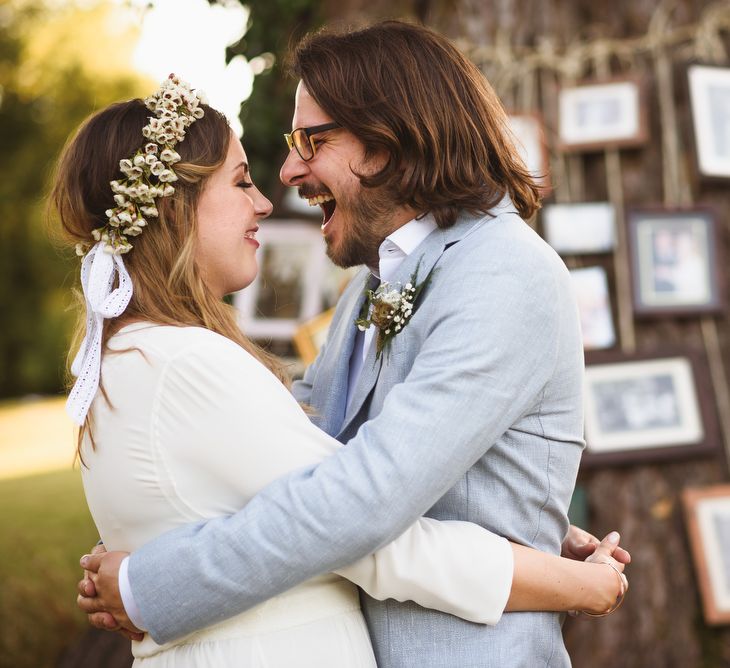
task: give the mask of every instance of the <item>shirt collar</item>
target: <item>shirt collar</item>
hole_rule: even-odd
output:
[[[419,245],[437,228],[437,224],[433,216],[429,213],[418,219],[413,219],[393,232],[382,242],[379,248],[379,267],[369,267],[372,273],[379,278],[393,272],[395,262],[398,264],[416,250]],[[389,265],[390,271],[383,271],[385,263]]]

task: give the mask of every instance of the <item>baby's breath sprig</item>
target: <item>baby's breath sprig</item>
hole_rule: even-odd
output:
[[[435,270],[432,270],[420,284],[417,281],[421,260],[420,259],[409,281],[402,288],[399,283],[393,284],[384,281],[376,290],[366,289],[364,302],[355,324],[360,331],[366,331],[372,324],[378,328],[376,343],[376,360],[378,359],[391,341],[403,328],[410,321],[418,298],[422,291],[427,287],[431,280]]]
[[[131,157],[120,160],[119,167],[125,178],[112,180],[110,184],[116,206],[105,211],[108,221],[105,226],[91,230],[95,242],[104,242],[104,251],[115,254],[125,254],[133,247],[128,238],[139,235],[150,220],[159,216],[155,202],[156,198],[171,196],[175,191],[172,185],[178,178],[172,166],[182,159],[174,149],[177,143],[183,141],[187,128],[205,114],[200,105],[207,102],[202,92],[194,90],[174,74],[170,74],[155,93],[144,100],[145,106],[155,114],[141,132],[148,142]],[[81,243],[76,246],[77,255],[83,256],[93,244]]]

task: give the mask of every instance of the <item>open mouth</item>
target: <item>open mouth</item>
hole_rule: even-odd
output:
[[[256,227],[249,230],[244,234],[244,238],[255,243],[258,247],[258,242],[255,237],[255,236],[259,229],[257,225]]]
[[[310,206],[320,206],[323,212],[322,230],[324,230],[334,214],[336,207],[336,200],[330,195],[318,195],[306,199]]]

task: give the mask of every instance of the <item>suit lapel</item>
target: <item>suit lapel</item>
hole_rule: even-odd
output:
[[[418,266],[417,282],[419,284],[427,277],[445,249],[444,230],[436,229],[420,244],[418,248],[405,259],[395,275],[392,283],[401,287],[410,281]],[[388,364],[387,355],[387,350],[376,360],[376,344],[373,342],[364,361],[359,379],[354,389],[354,393],[346,412],[345,418],[341,428],[340,433],[344,432],[358,413],[375,385],[383,366]]]
[[[377,284],[377,279],[370,274],[369,270],[363,270],[353,281],[353,291],[350,295],[342,317],[338,322],[336,327],[330,334],[328,344],[328,353],[323,361],[323,366],[318,375],[320,379],[315,385],[312,400],[313,404],[320,411],[323,421],[317,421],[320,428],[332,435],[338,433],[345,415],[349,376],[349,366],[357,331],[354,322],[362,305],[366,283],[372,290]]]

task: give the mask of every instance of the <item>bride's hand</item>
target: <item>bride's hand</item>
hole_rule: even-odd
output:
[[[594,553],[597,547],[602,544],[597,538],[588,532],[574,525],[570,525],[568,532],[561,546],[561,556],[572,559],[581,561],[585,560]],[[617,545],[614,552],[610,556],[623,564],[627,564],[631,562],[631,556],[629,552]]]
[[[125,611],[118,585],[118,576],[120,563],[128,554],[124,552],[111,552],[95,549],[91,555],[85,555],[81,560],[81,564],[85,569],[85,578],[79,582],[79,594],[76,604],[88,615],[89,623],[100,629],[120,631],[126,637],[133,640],[141,640],[144,634],[132,624]]]
[[[585,561],[601,566],[601,569],[595,568],[595,580],[596,588],[591,597],[589,604],[582,611],[594,615],[608,614],[617,608],[629,587],[628,581],[624,573],[625,564],[615,558],[616,553],[619,549],[620,535],[616,532],[611,532],[600,542],[593,552]]]

